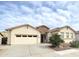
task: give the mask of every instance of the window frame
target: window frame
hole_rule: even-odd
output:
[[[32,37],[32,35],[28,35],[28,37]]]
[[[71,38],[73,38],[73,33],[71,33]]]
[[[37,35],[33,35],[33,37],[37,37]]]
[[[27,35],[23,34],[22,37],[29,37]]]
[[[64,38],[64,32],[60,32],[61,34],[61,38]]]
[[[21,34],[16,34],[16,37],[21,37]]]
[[[69,32],[66,32],[66,38],[69,38]]]

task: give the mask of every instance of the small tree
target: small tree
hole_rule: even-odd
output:
[[[70,43],[70,47],[79,48],[79,41],[73,41],[71,42]]]
[[[50,38],[51,39],[49,39],[51,44],[52,44],[53,47],[59,47],[60,44],[64,42],[65,41],[60,38],[60,35],[57,34],[53,34]]]

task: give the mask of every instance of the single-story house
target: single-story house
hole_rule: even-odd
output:
[[[52,29],[49,29],[47,26],[43,25],[36,27],[34,27],[28,24],[23,24],[25,25],[22,25],[10,28],[6,29],[6,31],[0,33],[3,35],[5,35],[3,36],[9,38],[7,40],[7,44],[36,44],[45,43],[49,42],[49,38],[53,35],[51,34],[54,34],[56,33],[60,35],[63,40],[67,43],[68,43],[76,39],[76,34],[75,30],[70,27],[71,26],[66,26]],[[0,38],[0,45],[2,41]],[[3,37],[1,36],[0,36],[1,39]]]
[[[49,35],[50,37],[52,34],[56,34],[56,33],[60,35],[60,37],[66,42],[64,43],[68,43],[76,39],[76,31],[73,30],[75,29],[73,29],[69,26],[63,26],[65,27],[61,27],[50,30]]]

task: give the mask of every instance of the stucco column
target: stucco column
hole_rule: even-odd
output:
[[[7,44],[9,44],[10,46],[11,42],[11,31],[8,30],[7,33],[8,35]]]

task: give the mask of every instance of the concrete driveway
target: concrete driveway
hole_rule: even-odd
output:
[[[47,47],[51,44],[41,44],[39,45],[18,45],[4,46],[0,46],[0,56],[3,57],[55,57],[64,56],[62,57],[66,56],[79,56],[79,49],[74,49],[62,51],[55,51],[52,49]],[[76,55],[74,55],[74,54],[75,54]]]

